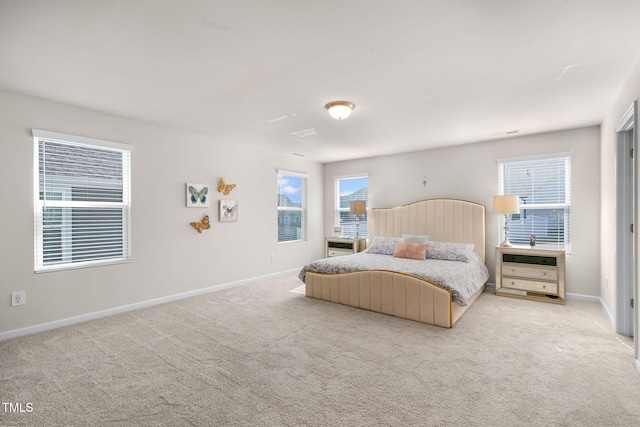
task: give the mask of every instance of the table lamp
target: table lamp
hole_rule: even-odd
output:
[[[356,215],[356,238],[359,238],[359,215],[366,214],[366,201],[362,200],[355,200],[350,202],[350,208],[349,213]]]
[[[497,195],[493,197],[493,214],[504,214],[505,219],[504,232],[504,241],[499,245],[502,247],[510,247],[512,246],[508,239],[508,214],[514,214],[519,213],[519,199],[518,195]]]

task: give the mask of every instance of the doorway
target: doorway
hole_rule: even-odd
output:
[[[635,359],[638,360],[638,341],[636,333],[637,321],[637,299],[636,295],[637,283],[637,252],[636,237],[638,224],[636,224],[637,212],[637,170],[636,129],[637,101],[633,102],[616,127],[616,272],[616,333],[627,336],[635,336]]]

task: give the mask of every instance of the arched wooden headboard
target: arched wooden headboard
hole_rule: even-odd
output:
[[[371,239],[376,236],[389,237],[401,237],[405,234],[429,235],[429,240],[434,241],[475,244],[474,251],[486,261],[485,244],[485,223],[486,210],[485,206],[477,203],[462,200],[450,199],[430,199],[392,208],[373,208],[369,220],[369,238]]]

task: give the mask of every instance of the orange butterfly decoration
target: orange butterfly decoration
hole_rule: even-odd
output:
[[[229,184],[227,185],[223,177],[221,177],[219,181],[218,191],[225,195],[228,195],[236,186],[236,184]]]
[[[209,216],[205,215],[202,220],[203,221],[197,222],[191,222],[190,225],[200,233],[202,233],[204,229],[205,230],[210,228],[210,223]]]

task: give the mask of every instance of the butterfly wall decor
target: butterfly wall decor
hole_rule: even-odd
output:
[[[218,190],[220,192],[225,195],[228,195],[236,186],[236,184],[226,184],[225,180],[222,176],[219,181]]]
[[[186,203],[187,207],[209,207],[209,200],[208,196],[209,186],[208,184],[202,184],[186,183]]]
[[[190,225],[200,233],[210,228],[210,223],[209,216],[205,214],[201,221],[197,222],[190,222]]]
[[[225,199],[223,200],[219,200],[219,222],[230,222],[238,220],[238,201]]]

